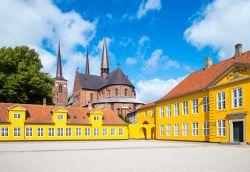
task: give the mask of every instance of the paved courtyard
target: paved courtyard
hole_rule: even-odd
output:
[[[0,171],[37,172],[44,171],[63,172],[61,171],[78,172],[134,172],[161,172],[174,171],[203,172],[207,171],[211,172],[234,171],[250,171],[250,146],[244,145],[229,145],[205,143],[179,142],[159,141],[130,140],[128,141],[86,141],[40,142],[6,142],[0,143]]]

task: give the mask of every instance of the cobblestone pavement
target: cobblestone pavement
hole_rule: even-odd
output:
[[[138,140],[130,140],[128,141],[60,141],[54,142],[4,142],[0,143],[0,172],[16,171],[21,172],[41,172],[45,171],[62,172],[106,172],[165,172],[169,171],[206,172],[243,171],[250,172],[250,146],[244,145],[231,145],[207,143],[187,142],[161,141],[151,140],[152,141]]]

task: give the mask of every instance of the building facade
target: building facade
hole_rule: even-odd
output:
[[[101,110],[97,109],[91,110],[81,107],[74,107],[39,105],[22,104],[4,103],[0,103],[0,141],[18,141],[41,140],[105,140],[128,139],[128,125],[122,120],[111,110]]]
[[[250,94],[250,52],[241,53],[241,44],[235,45],[235,54],[232,58],[225,60],[213,65],[211,58],[206,59],[205,64],[205,68],[192,73],[181,82],[173,89],[159,100],[156,103],[156,138],[162,140],[176,140],[197,141],[220,142],[241,142],[250,143],[250,118],[249,114],[250,108],[250,99],[248,95]]]
[[[106,38],[104,38],[102,57],[101,68],[100,70],[101,72],[100,76],[90,74],[90,71],[88,55],[88,51],[87,50],[85,73],[81,73],[77,71],[75,75],[73,91],[73,106],[82,106],[84,107],[91,106],[94,108],[106,109],[110,109],[114,111],[118,114],[125,115],[135,110],[139,105],[144,104],[136,99],[136,95],[135,88],[131,82],[128,78],[119,67],[110,73],[109,70],[108,50],[107,49]]]

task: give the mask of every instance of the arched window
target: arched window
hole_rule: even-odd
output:
[[[124,95],[127,96],[128,96],[128,91],[126,87]]]
[[[62,93],[62,86],[63,85],[59,84],[59,93]]]
[[[108,90],[108,97],[112,96],[110,94],[110,90]]]
[[[90,100],[92,103],[93,99],[93,93],[91,93],[90,96]]]
[[[115,95],[118,96],[118,89],[116,87],[115,91]]]

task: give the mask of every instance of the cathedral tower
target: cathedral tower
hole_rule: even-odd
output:
[[[53,97],[53,103],[57,105],[67,105],[68,101],[67,92],[67,80],[65,79],[64,78],[62,74],[61,54],[60,51],[60,43],[59,41],[58,51],[57,64],[56,77],[54,79]]]
[[[109,68],[108,53],[106,41],[106,37],[104,37],[103,49],[102,54],[101,70],[101,76],[102,78],[106,78],[108,76],[109,72]]]
[[[90,75],[89,61],[88,54],[88,48],[87,46],[86,60],[85,73],[86,75]]]

